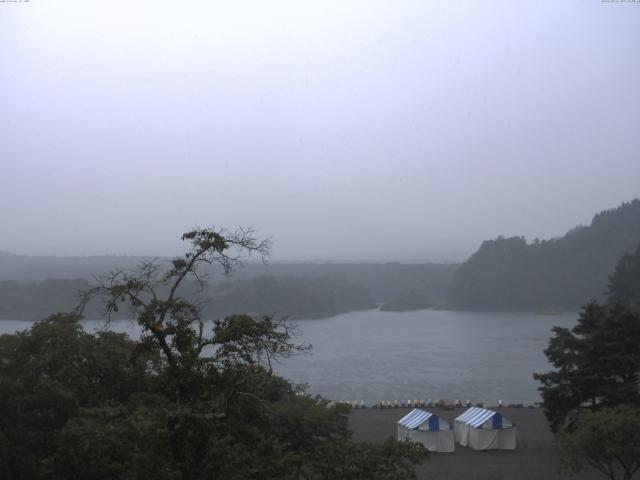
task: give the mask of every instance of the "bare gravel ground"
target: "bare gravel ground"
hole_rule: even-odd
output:
[[[418,479],[441,480],[499,480],[503,479],[544,480],[562,479],[566,480],[570,478],[556,473],[559,457],[542,410],[538,408],[524,409],[501,408],[503,415],[518,426],[518,448],[514,451],[475,451],[455,443],[455,453],[432,453],[429,461],[417,468]],[[409,409],[369,409],[353,410],[350,416],[350,427],[353,432],[353,439],[357,441],[380,442],[391,436],[395,438],[397,421],[409,411]],[[429,409],[452,424],[454,418],[461,413],[463,409],[445,410],[433,408]],[[596,472],[585,472],[572,478],[583,480],[600,480],[606,478]]]

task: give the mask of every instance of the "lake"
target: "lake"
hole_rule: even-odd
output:
[[[470,400],[475,402],[532,404],[540,400],[532,373],[550,369],[544,353],[554,325],[569,327],[576,323],[577,314],[548,316],[529,313],[489,313],[427,310],[404,312],[384,312],[372,310],[348,313],[325,319],[301,320],[297,322],[301,330],[300,341],[314,345],[311,355],[297,355],[275,367],[276,371],[296,383],[309,383],[309,392],[337,400],[363,400],[369,405],[379,400],[426,399]],[[0,321],[0,333],[8,333],[29,327],[28,322]],[[138,326],[128,322],[113,322],[112,330],[128,332],[132,337],[139,334]],[[104,324],[99,321],[84,321],[86,331],[94,331]]]

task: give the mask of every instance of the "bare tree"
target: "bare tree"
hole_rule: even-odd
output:
[[[110,321],[112,314],[123,307],[128,307],[130,317],[136,320],[143,330],[161,350],[170,366],[177,369],[186,362],[192,363],[205,347],[216,342],[204,337],[204,324],[201,318],[199,306],[181,297],[178,292],[182,283],[189,277],[195,279],[201,288],[205,287],[208,274],[202,267],[208,265],[218,265],[226,275],[241,265],[244,257],[257,255],[264,261],[270,252],[271,240],[258,240],[253,229],[239,228],[232,232],[211,228],[197,228],[182,235],[182,240],[191,243],[188,251],[182,256],[174,257],[168,265],[163,265],[156,259],[145,261],[134,271],[117,270],[104,277],[96,279],[97,284],[81,293],[77,313],[81,313],[92,298],[99,297],[104,302],[106,319]]]

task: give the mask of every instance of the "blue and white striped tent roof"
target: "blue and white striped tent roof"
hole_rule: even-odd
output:
[[[473,428],[485,428],[500,429],[504,427],[511,427],[513,423],[503,418],[501,413],[486,409],[477,407],[471,407],[459,416],[455,418],[455,421],[471,426]],[[491,426],[487,423],[491,419]]]
[[[409,429],[417,429],[431,431],[436,431],[440,430],[440,424],[439,417],[436,415],[426,411],[418,409],[413,409],[412,411],[397,422],[400,425]]]

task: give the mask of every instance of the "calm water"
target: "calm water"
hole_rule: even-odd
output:
[[[337,400],[363,400],[368,403],[380,400],[437,398],[481,401],[530,404],[539,400],[536,383],[531,376],[533,371],[546,371],[549,367],[543,352],[550,337],[550,329],[555,325],[570,326],[575,323],[576,315],[545,316],[528,313],[487,313],[427,310],[397,313],[374,311],[353,312],[330,318],[299,321],[302,333],[300,340],[313,345],[313,354],[297,356],[276,367],[277,372],[296,383],[309,383],[310,391]],[[0,321],[0,333],[6,333],[29,327],[25,322]],[[127,322],[112,323],[112,329],[137,336],[139,329]],[[101,328],[102,321],[85,321],[85,327],[89,332]]]

